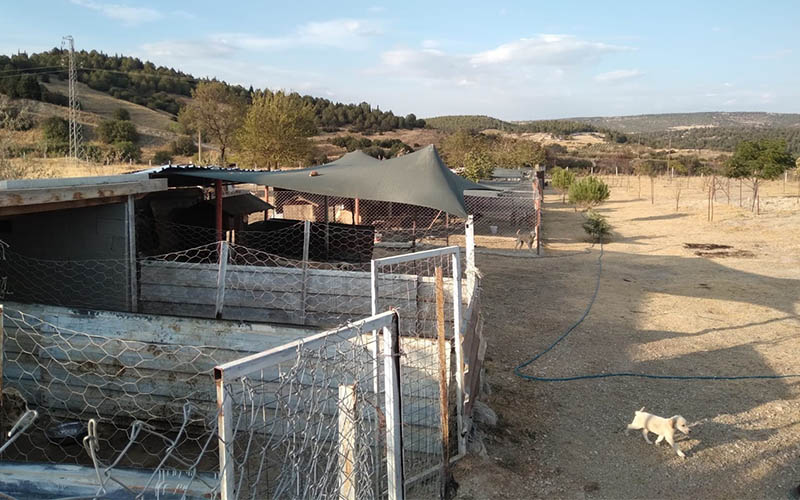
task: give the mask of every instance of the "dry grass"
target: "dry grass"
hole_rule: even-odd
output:
[[[545,208],[545,259],[517,259],[477,254],[484,276],[486,331],[489,336],[487,369],[493,392],[487,401],[500,415],[500,425],[487,434],[488,458],[470,457],[458,466],[459,499],[556,497],[579,498],[785,498],[790,487],[798,484],[797,458],[800,452],[800,379],[731,381],[689,381],[619,378],[553,383],[527,382],[513,375],[512,368],[545,348],[581,315],[593,291],[599,248],[583,254],[589,246],[580,227],[581,215],[561,204],[558,195],[547,194]],[[784,198],[782,181],[769,183],[762,190],[762,216],[740,209],[734,196],[731,206],[717,205],[714,222],[707,222],[705,191],[699,178],[691,179],[679,211],[674,211],[673,186],[665,179],[656,183],[655,204],[649,201],[649,182],[640,199],[634,183],[618,177],[610,200],[599,209],[615,228],[611,243],[606,245],[599,295],[588,318],[561,344],[525,372],[549,377],[621,371],[684,375],[800,374],[796,359],[800,346],[800,202],[795,183]],[[664,416],[680,413],[696,424],[691,437],[678,442],[688,457],[682,461],[666,446],[648,446],[639,435],[626,436],[623,431],[635,411],[643,406]],[[698,256],[685,243],[728,245],[753,256],[720,258]]]
[[[24,159],[16,158],[0,163],[0,179],[43,178],[100,176],[122,174],[143,169],[144,166],[136,164],[121,164],[103,165],[86,162],[80,162],[67,158],[53,158],[49,159],[35,158]]]

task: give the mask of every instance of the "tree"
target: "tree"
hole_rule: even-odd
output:
[[[156,165],[163,165],[171,163],[172,159],[172,156],[170,152],[166,150],[159,150],[154,153],[152,161]]]
[[[475,182],[486,179],[490,179],[494,170],[494,166],[491,158],[487,153],[475,151],[470,151],[465,155],[464,162],[464,176],[469,179]]]
[[[179,121],[189,130],[199,130],[206,136],[217,142],[220,148],[220,162],[224,164],[226,151],[231,146],[242,123],[247,109],[246,100],[222,82],[213,81],[200,83],[192,93],[192,101],[179,112]]]
[[[610,235],[610,231],[611,227],[606,218],[593,210],[589,210],[587,213],[587,219],[582,225],[583,229],[592,237],[594,242],[601,242]]]
[[[610,192],[608,186],[601,180],[592,176],[588,176],[580,179],[572,183],[569,189],[569,199],[570,203],[574,203],[577,207],[586,208],[590,208],[600,204],[610,196]]]
[[[131,118],[128,110],[124,108],[116,108],[118,109],[114,110],[113,115],[112,114],[114,120],[123,121],[130,121]]]
[[[42,130],[45,141],[52,144],[65,144],[69,142],[69,122],[64,118],[56,116],[50,116],[43,121],[41,125]]]
[[[774,180],[795,165],[795,160],[789,152],[785,141],[764,139],[759,141],[744,141],[738,144],[733,156],[725,163],[725,175],[730,178],[749,179],[753,187],[753,205],[750,210],[760,211],[759,194],[759,181],[764,180]]]
[[[128,142],[135,143],[138,139],[138,134],[135,126],[131,121],[115,120],[103,120],[98,126],[96,131],[99,139],[103,142],[109,144],[117,142]]]
[[[261,168],[269,168],[292,165],[308,161],[314,152],[314,146],[309,137],[316,134],[313,108],[297,97],[280,92],[265,92],[255,97],[237,137],[242,154],[247,162]]]
[[[566,194],[569,190],[570,187],[575,180],[575,174],[569,170],[558,167],[556,167],[551,170],[551,182],[554,188],[562,194],[562,202],[565,202]]]
[[[472,133],[464,130],[460,130],[446,137],[442,140],[440,150],[442,157],[446,164],[452,168],[466,168],[465,160],[468,153],[483,153],[488,155],[489,145],[489,140],[487,136],[480,134]]]

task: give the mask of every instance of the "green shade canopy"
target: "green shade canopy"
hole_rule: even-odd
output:
[[[255,171],[182,169],[173,173],[181,175],[239,183],[250,183],[315,194],[360,199],[404,203],[437,209],[463,218],[468,215],[463,196],[464,190],[493,190],[493,188],[478,184],[457,175],[444,164],[434,146],[430,145],[415,152],[403,156],[381,161],[359,151],[352,152],[329,164],[304,169],[281,171]],[[171,170],[167,169],[160,173],[169,175]]]

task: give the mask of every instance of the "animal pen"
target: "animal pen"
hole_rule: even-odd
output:
[[[2,288],[2,408],[0,412],[0,493],[13,498],[431,498],[448,485],[448,465],[465,452],[484,350],[479,302],[480,282],[474,263],[472,225],[464,217],[466,252],[455,245],[375,259],[363,233],[349,244],[328,225],[304,221],[275,229],[288,234],[283,248],[274,234],[243,235],[241,205],[232,204],[223,212],[223,188],[215,181],[215,198],[198,200],[185,192],[190,184],[167,189],[173,180],[138,174],[92,179],[6,182],[0,189],[0,273]],[[159,204],[177,209],[212,203],[216,224],[185,225],[186,220],[157,220]],[[181,236],[181,230],[204,235],[213,230],[212,241],[197,241]],[[274,246],[258,245],[256,235]]]

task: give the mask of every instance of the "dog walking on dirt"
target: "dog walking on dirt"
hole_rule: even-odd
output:
[[[645,406],[636,412],[632,422],[627,425],[626,434],[631,430],[637,430],[641,429],[645,440],[649,444],[660,444],[662,440],[666,440],[681,458],[685,458],[685,455],[674,442],[674,436],[676,429],[680,431],[685,435],[689,436],[690,430],[684,417],[678,415],[668,418],[661,417],[645,412]],[[648,434],[651,432],[659,436],[654,443],[650,440]]]

